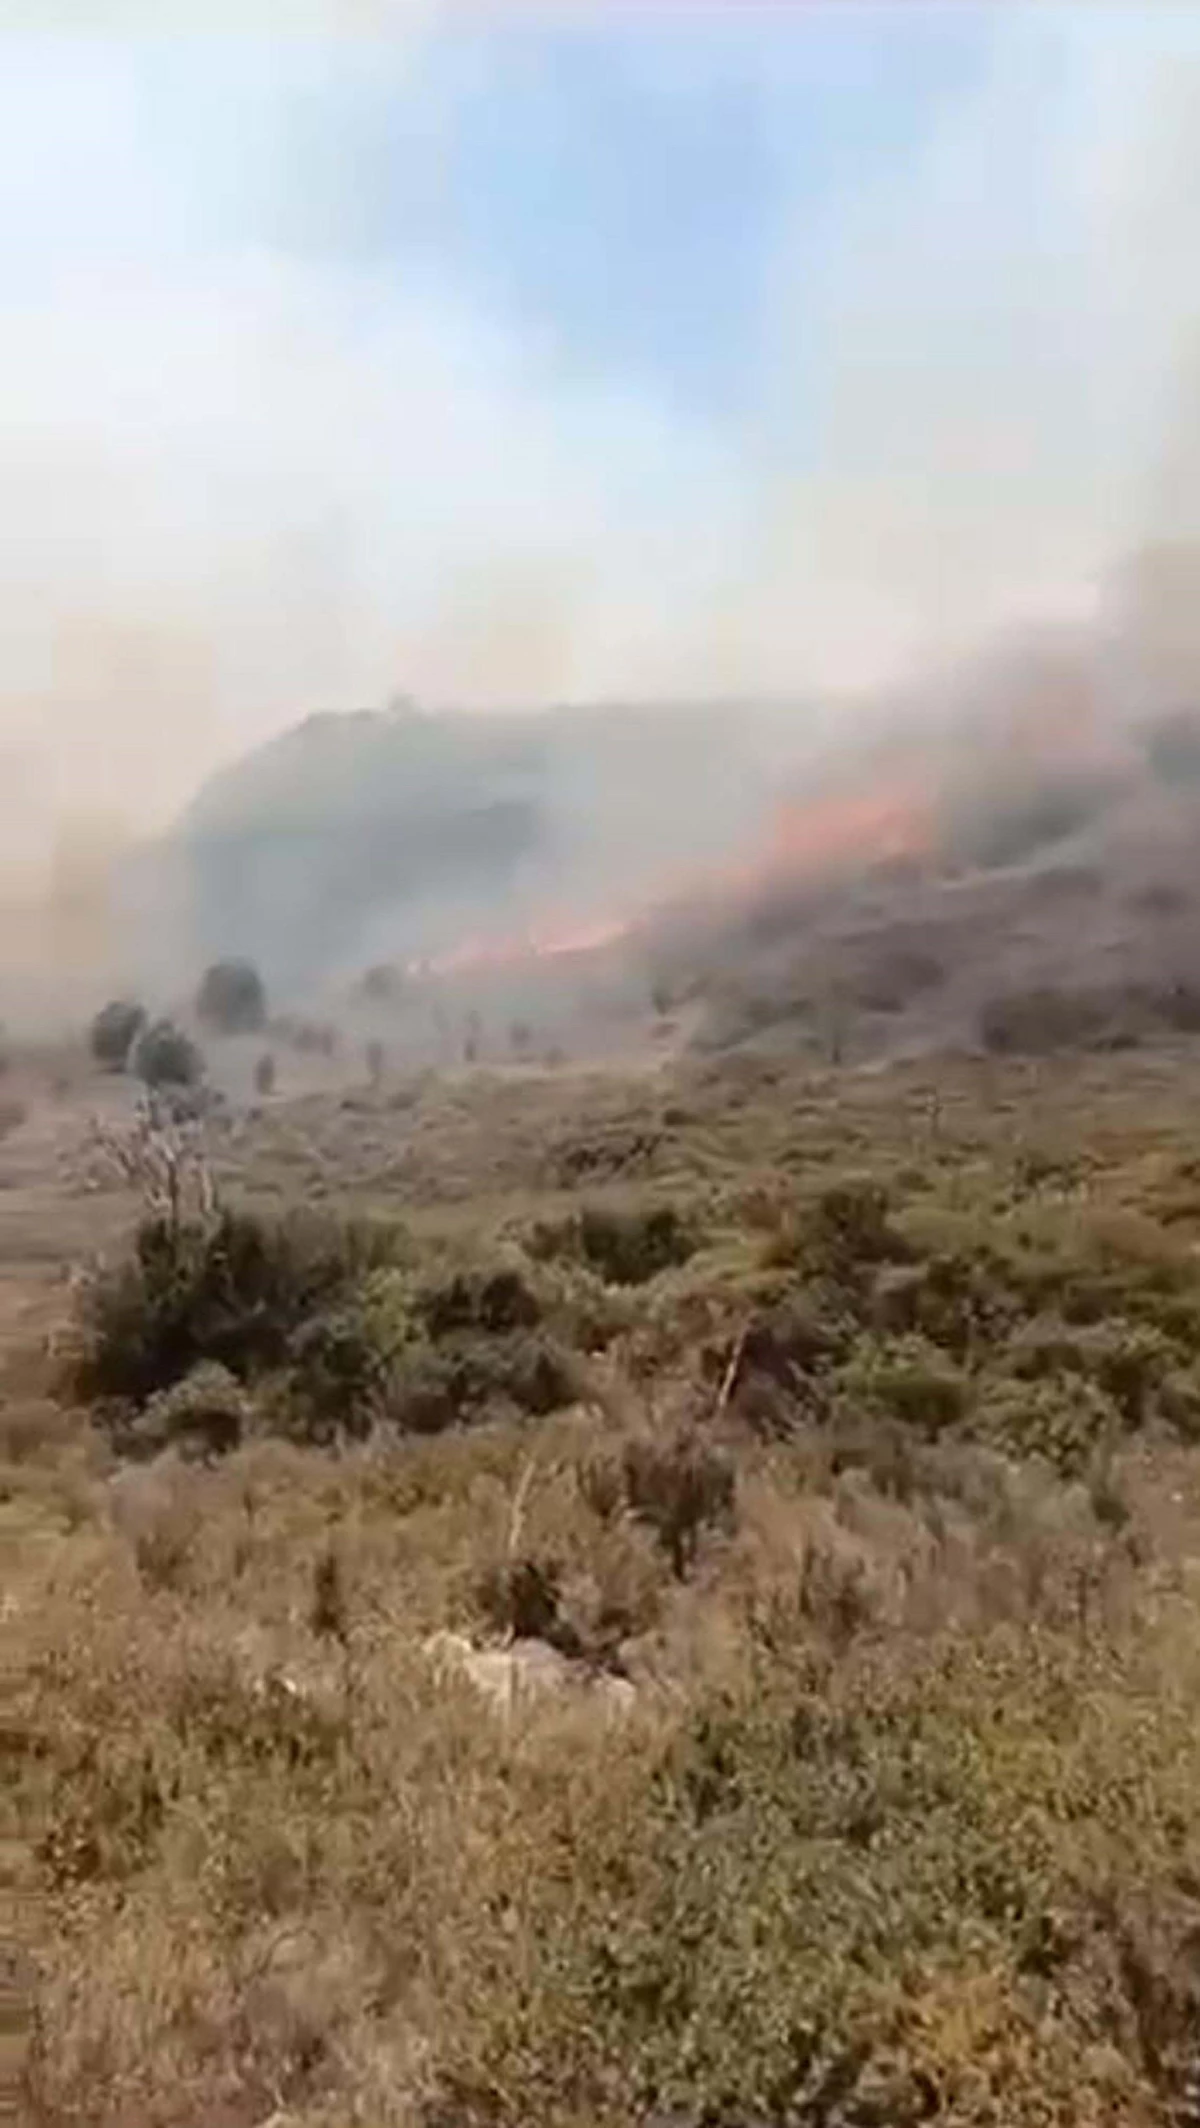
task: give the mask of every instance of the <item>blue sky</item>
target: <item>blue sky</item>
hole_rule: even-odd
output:
[[[188,257],[207,247],[262,246],[297,257],[446,275],[468,286],[487,309],[530,329],[564,366],[629,374],[716,417],[736,416],[753,365],[765,283],[781,217],[809,203],[816,226],[835,201],[912,152],[937,124],[939,110],[984,79],[995,25],[989,6],[734,8],[623,7],[551,21],[521,15],[457,18],[393,49],[368,40],[238,38],[9,40],[6,100],[16,107],[22,159],[10,158],[10,242],[52,266],[87,253]]]
[[[240,10],[251,30],[141,33],[133,0],[105,34],[106,0],[94,0],[86,34],[0,33],[0,724],[19,751],[48,705],[56,710],[47,804],[80,787],[119,798],[134,750],[145,786],[173,805],[210,761],[314,706],[378,700],[394,688],[481,703],[657,689],[796,688],[889,675],[1017,612],[1080,604],[1102,559],[1144,528],[1167,405],[1186,404],[1195,330],[1200,14],[1184,0],[1155,7],[948,4],[625,4],[541,12],[307,2],[308,35],[294,35],[270,0]]]

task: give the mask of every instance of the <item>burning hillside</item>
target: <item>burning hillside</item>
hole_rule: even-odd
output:
[[[895,696],[812,710],[800,704],[609,708],[493,717],[392,712],[312,719],[214,780],[133,883],[145,935],[176,967],[238,952],[255,960],[284,1004],[356,994],[364,968],[395,969],[429,1020],[508,1019],[586,1054],[645,1037],[649,997],[674,999],[677,1039],[728,1040],[773,1029],[783,1039],[849,1014],[863,1049],[969,1033],[988,998],[1031,983],[1093,988],[1193,981],[1189,926],[1165,913],[1190,908],[1200,749],[1186,682],[1200,673],[1173,624],[1168,661],[1158,654],[1163,601],[1177,621],[1181,581],[1200,582],[1200,561],[1176,556],[1170,570],[1128,571],[1092,629],[1047,631],[991,647],[972,663]]]

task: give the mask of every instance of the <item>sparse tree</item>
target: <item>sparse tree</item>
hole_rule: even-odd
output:
[[[141,1035],[132,1054],[132,1069],[148,1088],[194,1088],[203,1078],[203,1058],[198,1048],[184,1032],[168,1019],[162,1019],[148,1027]]]
[[[108,1070],[121,1071],[125,1069],[134,1045],[146,1024],[147,1015],[141,1004],[132,1000],[114,999],[104,1006],[91,1023],[89,1045],[94,1059]]]
[[[196,1014],[202,1025],[219,1034],[232,1035],[263,1031],[267,1016],[265,988],[257,969],[248,960],[230,959],[212,964],[204,974],[196,996]]]

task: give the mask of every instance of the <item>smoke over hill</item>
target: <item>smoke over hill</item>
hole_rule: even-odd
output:
[[[634,1020],[652,991],[683,1004],[682,1037],[721,1042],[765,1033],[826,1047],[845,1020],[866,1049],[973,1032],[989,1002],[1037,984],[1114,998],[1200,982],[1200,956],[1191,953],[1192,851],[1200,821],[1200,555],[1180,546],[1145,553],[1112,578],[1093,624],[1009,634],[915,688],[839,704],[606,705],[554,714],[427,714],[406,703],[379,712],[313,717],[209,780],[168,837],[142,850],[122,874],[125,927],[140,978],[165,990],[215,956],[248,953],[284,1002],[345,999],[373,966],[415,971],[452,987],[457,1009],[524,1014],[561,1034],[587,991],[587,1047],[606,1011]]]

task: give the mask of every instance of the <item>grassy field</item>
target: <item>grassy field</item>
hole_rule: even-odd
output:
[[[9,2057],[23,2059],[25,2117],[47,2128],[854,2128],[1191,2123],[1200,2105],[1200,1056],[1187,1044],[1119,1055],[819,1072],[743,1058],[620,1076],[512,1069],[277,1102],[193,1136],[140,1130],[99,1082],[56,1094],[18,1084],[0,1153],[6,1874],[16,1926]]]

